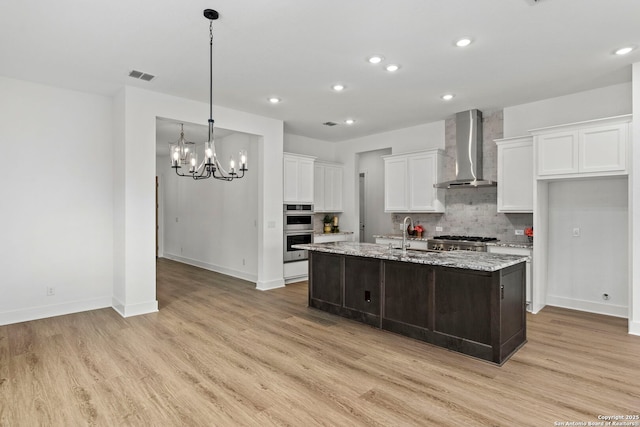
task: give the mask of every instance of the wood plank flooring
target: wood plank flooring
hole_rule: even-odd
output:
[[[640,337],[627,335],[627,320],[548,307],[538,314],[528,316],[528,343],[501,367],[308,308],[306,281],[268,292],[257,291],[251,283],[160,258],[157,264],[159,313],[123,319],[111,308],[0,327],[0,426],[70,426],[89,425],[112,426],[314,426],[553,426],[555,422],[598,422],[598,415],[634,415],[640,413]]]

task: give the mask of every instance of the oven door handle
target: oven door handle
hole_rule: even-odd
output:
[[[285,231],[285,235],[301,235],[314,234],[314,231],[312,230],[292,230],[290,231]]]

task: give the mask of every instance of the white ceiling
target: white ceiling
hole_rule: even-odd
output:
[[[162,0],[3,0],[0,4],[0,75],[110,95],[125,84],[208,103],[208,21],[202,15],[203,8],[214,8],[221,14],[214,24],[214,104],[284,120],[286,132],[329,141],[339,141],[446,118],[459,111],[476,108],[487,111],[604,86],[631,81],[631,64],[640,60],[640,48],[625,57],[612,55],[614,49],[630,44],[640,47],[640,0],[400,0],[192,0],[188,1]],[[366,62],[366,56],[377,52],[403,67],[393,75]],[[132,68],[158,76],[151,82],[135,80],[127,76]],[[465,34],[473,37],[474,43],[464,49],[454,47],[454,41]],[[325,121],[342,122],[347,116],[358,120],[355,125],[322,126]],[[343,93],[334,93],[330,87],[338,81],[348,86]],[[269,105],[267,97],[276,95],[284,100],[280,105]],[[439,98],[448,91],[457,95],[450,103]],[[209,114],[205,111],[201,122],[205,125]]]

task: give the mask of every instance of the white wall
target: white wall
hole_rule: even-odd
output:
[[[285,152],[313,156],[320,160],[332,162],[336,162],[336,151],[338,144],[336,143],[285,133],[283,146]]]
[[[626,83],[516,106],[504,108],[504,137],[524,135],[531,129],[627,114],[640,110],[640,68],[634,63],[632,84]],[[630,196],[629,209],[631,217],[629,224],[618,224],[618,231],[627,230],[631,233],[638,233],[637,237],[633,234],[628,261],[629,287],[629,333],[640,334],[640,272],[640,256],[636,248],[640,248],[640,225],[640,220],[638,198],[633,199],[633,195],[640,187],[640,181],[632,170],[640,168],[640,156],[638,150],[634,150],[634,141],[630,143],[631,153],[630,175],[628,188]],[[634,121],[633,140],[637,140],[640,130],[637,117]],[[535,285],[540,287],[545,285],[539,281],[544,279],[538,274],[533,276]],[[540,242],[545,241],[541,237]]]
[[[548,189],[548,219],[549,223],[548,244],[547,304],[622,317],[628,317],[628,264],[627,251],[628,235],[627,226],[628,220],[627,177],[612,179],[566,180],[550,183]],[[580,236],[573,236],[573,229],[578,227]],[[605,293],[609,295],[609,301],[602,298]]]
[[[636,148],[640,140],[640,63],[634,63],[632,70],[632,78],[633,84],[632,89],[633,107],[634,117],[632,123],[632,138],[630,158],[631,158],[631,168],[629,192],[630,196],[630,234],[631,238],[630,251],[630,270],[631,284],[629,298],[630,303],[629,318],[629,332],[636,335],[640,335],[640,171],[640,149]]]
[[[0,325],[111,306],[113,279],[113,229],[114,213],[113,200],[112,101],[107,97],[66,90],[0,77],[0,116],[2,120],[0,136],[4,149],[4,161],[0,173],[0,199],[2,203],[0,221],[3,225],[2,244],[0,248]],[[46,287],[55,287],[55,296],[46,296]]]
[[[213,179],[198,181],[188,178],[178,177],[171,167],[167,156],[158,156],[156,166],[160,181],[161,209],[163,221],[160,222],[162,241],[162,256],[254,282],[258,280],[257,270],[258,266],[258,137],[240,133],[236,133],[216,140],[216,149],[220,159],[227,159],[233,154],[238,159],[237,153],[242,149],[246,149],[251,168],[242,179],[230,182],[224,182]]]
[[[393,233],[392,220],[392,213],[384,213],[384,162],[381,156],[391,154],[391,149],[384,149],[361,153],[357,155],[358,173],[365,173],[365,193],[364,198],[365,210],[364,214],[365,234],[364,242],[375,243],[374,235],[381,235]]]
[[[527,135],[529,130],[550,126],[628,114],[632,113],[631,83],[624,83],[550,99],[504,108],[504,138]]]
[[[344,211],[341,217],[341,230],[353,230],[355,234],[354,240],[359,241],[359,201],[358,197],[359,185],[359,173],[356,154],[379,149],[391,148],[392,154],[396,154],[438,148],[444,149],[445,141],[445,120],[373,135],[342,142],[337,145],[336,160],[345,165],[344,182]]]
[[[116,248],[116,269],[124,272],[115,287],[122,299],[113,301],[114,308],[126,316],[153,311],[155,300],[155,200],[154,183],[156,170],[155,125],[157,117],[168,118],[183,122],[205,123],[208,116],[208,104],[193,101],[130,87],[123,89],[125,126],[124,163],[115,166],[125,170],[124,189],[119,193],[123,199],[117,202],[124,207],[124,226],[116,231],[125,244]],[[283,122],[214,105],[214,115],[217,127],[260,136],[257,158],[249,159],[250,173],[256,173],[258,181],[258,209],[257,240],[258,262],[256,287],[261,290],[284,286],[282,267],[282,178]],[[198,185],[207,183],[192,183]]]

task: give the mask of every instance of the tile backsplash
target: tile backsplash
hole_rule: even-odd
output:
[[[469,235],[489,237],[496,237],[502,241],[526,243],[529,239],[525,236],[515,236],[515,230],[522,230],[527,227],[531,227],[533,222],[533,214],[505,214],[497,212],[497,187],[481,187],[479,188],[461,188],[445,190],[445,213],[430,213],[409,214],[415,224],[421,224],[425,228],[427,237],[446,234],[457,235]],[[502,110],[484,115],[483,123],[483,174],[485,179],[497,180],[497,147],[493,140],[503,137],[503,119]],[[445,127],[445,158],[442,177],[445,181],[455,179],[455,150],[456,138],[455,118],[446,120]],[[407,214],[399,214],[392,215],[394,233],[401,233],[403,219]],[[442,231],[436,231],[436,227],[442,227]]]

